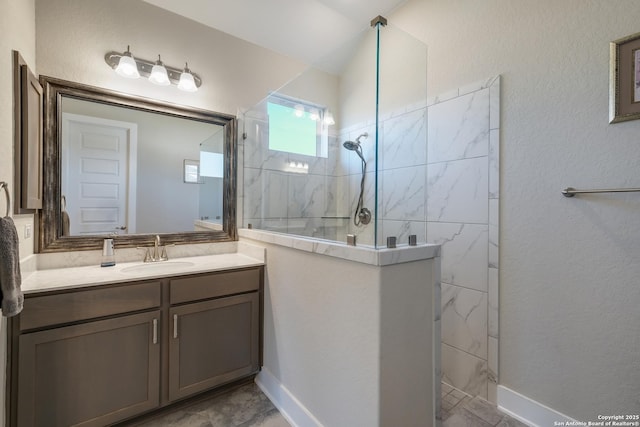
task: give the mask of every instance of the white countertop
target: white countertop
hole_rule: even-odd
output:
[[[24,294],[118,283],[174,276],[258,266],[264,265],[264,260],[240,253],[222,254],[176,258],[168,261],[155,263],[131,262],[119,263],[111,267],[100,267],[99,265],[38,270],[30,274],[22,283],[21,288]]]

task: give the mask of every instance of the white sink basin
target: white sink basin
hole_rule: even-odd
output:
[[[165,261],[159,262],[146,263],[138,265],[127,267],[120,270],[124,273],[134,274],[143,273],[167,273],[187,267],[194,266],[194,263],[186,261]]]

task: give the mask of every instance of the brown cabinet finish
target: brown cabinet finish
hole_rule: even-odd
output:
[[[161,284],[159,280],[154,282],[133,284],[107,288],[85,289],[58,294],[32,297],[28,299],[21,314],[20,327],[22,331],[54,325],[74,322],[158,307],[161,305]]]
[[[43,162],[43,89],[37,78],[30,70],[27,64],[18,51],[13,50],[13,76],[14,88],[13,93],[14,103],[14,177],[15,181],[14,190],[14,214],[29,213],[42,208]]]
[[[21,68],[22,98],[22,178],[22,201],[22,207],[26,209],[42,209],[42,195],[43,129],[43,89],[35,75],[24,64]]]
[[[19,355],[18,426],[52,427],[57,426],[104,426],[159,406],[159,385],[160,347],[157,340],[157,327],[160,316],[160,311],[155,311],[59,328],[21,335]]]
[[[255,375],[260,369],[262,310],[263,266],[162,279],[26,295],[23,313],[9,320],[9,364],[7,385],[8,407],[6,425],[11,427],[104,426],[131,419],[190,396]]]
[[[170,308],[170,316],[172,320],[170,344],[169,400],[176,400],[250,374],[259,371],[259,301],[257,292],[251,293]]]
[[[249,269],[245,270],[221,272],[214,276],[210,275],[203,275],[191,277],[174,279],[170,280],[170,304],[176,304],[212,298],[228,295],[258,290],[260,285],[260,271],[255,269]]]

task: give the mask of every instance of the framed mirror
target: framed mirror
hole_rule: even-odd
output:
[[[113,237],[118,248],[148,245],[156,234],[160,235],[164,244],[196,243],[237,240],[236,217],[237,121],[234,116],[162,102],[48,77],[42,75],[40,79],[44,93],[44,125],[43,206],[39,216],[39,252],[101,249],[104,237]]]

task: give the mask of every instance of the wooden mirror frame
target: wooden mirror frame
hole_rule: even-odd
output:
[[[165,115],[211,123],[224,127],[223,227],[223,231],[203,231],[168,233],[158,233],[162,238],[163,244],[178,244],[238,241],[236,220],[237,184],[237,120],[235,116],[157,101],[146,98],[44,76],[40,76],[40,82],[44,89],[43,184],[43,198],[42,209],[38,214],[38,253],[101,249],[105,236],[98,235],[86,236],[62,236],[61,223],[61,123],[61,102],[63,96]],[[113,237],[117,247],[133,247],[147,245],[153,240],[154,234],[117,235]]]

